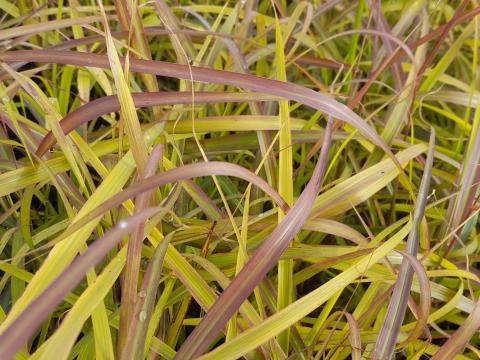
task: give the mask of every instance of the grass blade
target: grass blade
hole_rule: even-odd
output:
[[[280,195],[285,199],[290,207],[293,202],[293,157],[291,133],[291,125],[289,103],[288,101],[283,100],[279,102],[279,147],[280,149],[278,167],[278,190]],[[282,309],[289,305],[293,300],[293,260],[281,260],[278,264],[278,282],[277,309]],[[286,83],[287,79],[285,65],[284,43],[280,23],[276,17],[275,32],[276,46],[275,55],[277,79]],[[289,330],[279,335],[279,343],[285,353],[288,353],[289,343]],[[278,223],[280,224],[285,217],[284,211],[278,211]]]
[[[125,269],[122,280],[122,289],[120,311],[120,319],[118,337],[118,345],[119,353],[123,353],[124,345],[127,341],[128,329],[133,320],[135,304],[137,303],[138,279],[140,274],[141,252],[142,244],[145,237],[144,233],[145,229],[144,224],[140,224],[132,234],[127,245],[127,255]],[[159,162],[163,156],[163,145],[159,144],[153,150],[145,166],[143,178],[148,178],[156,173]],[[137,196],[135,203],[135,213],[140,213],[145,209],[152,205],[152,190],[144,192]]]
[[[108,59],[115,82],[121,110],[121,119],[122,123],[125,127],[134,158],[136,162],[138,175],[142,177],[147,159],[147,150],[143,141],[141,128],[132,97],[131,96],[128,84],[127,79],[124,73],[128,74],[129,70],[125,63],[121,64],[113,39],[110,32],[102,2],[97,1],[102,11],[105,31]],[[122,65],[126,66],[123,70]]]
[[[121,355],[121,359],[128,360],[132,359],[137,360],[143,359],[145,348],[145,344],[148,328],[155,303],[158,284],[162,273],[163,262],[170,240],[174,233],[169,233],[157,247],[149,263],[142,285],[140,292],[146,295],[139,298],[135,305],[135,311],[131,320],[128,333],[130,335],[127,339],[125,348]]]
[[[396,284],[388,307],[388,311],[384,322],[376,343],[373,357],[376,359],[390,359],[393,355],[400,327],[404,319],[413,277],[413,268],[410,261],[405,259],[402,263]],[[430,136],[430,141],[426,165],[415,208],[412,228],[407,241],[407,253],[415,258],[418,252],[421,221],[424,215],[433,164],[433,156],[435,140],[435,132],[432,128]]]
[[[107,96],[92,101],[82,106],[69,114],[60,121],[60,126],[64,133],[67,134],[82,125],[98,117],[120,110],[120,102],[117,96]],[[131,94],[135,107],[139,108],[160,105],[187,104],[191,104],[192,100],[192,96],[191,92],[159,92],[157,93],[133,93]],[[209,92],[195,92],[195,103],[211,103],[237,101],[239,102],[252,100],[259,101],[265,101],[274,100],[277,98],[269,95],[241,93]],[[36,152],[38,156],[42,156],[56,143],[56,139],[50,131],[42,141]]]
[[[59,1],[0,0],[0,45],[0,338],[7,330],[19,344],[13,358],[81,360],[140,359],[347,359],[403,357],[415,360],[433,356],[464,359],[480,357],[476,303],[480,287],[478,230],[480,173],[478,162],[480,151],[479,69],[480,7],[467,0],[410,1],[347,0],[309,1],[266,0],[222,1],[165,0]],[[145,225],[141,222],[81,277],[74,289],[48,306],[25,333],[27,314],[48,289],[66,275],[86,251],[122,220],[153,206],[158,210]],[[430,127],[436,130],[435,144],[428,141]]]

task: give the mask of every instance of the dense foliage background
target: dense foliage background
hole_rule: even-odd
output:
[[[69,0],[0,0],[0,359],[34,359],[239,359],[477,359],[480,341],[478,197],[480,153],[479,1],[412,0],[304,1],[268,0],[217,1]]]

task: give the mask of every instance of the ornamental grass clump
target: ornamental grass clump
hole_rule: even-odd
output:
[[[478,229],[480,169],[479,53],[480,5],[477,1],[338,1],[247,0],[243,1],[58,1],[0,1],[0,359],[379,359],[475,359],[480,357],[480,246]]]

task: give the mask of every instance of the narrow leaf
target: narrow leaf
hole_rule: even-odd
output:
[[[389,360],[393,355],[395,346],[401,325],[404,319],[412,283],[414,269],[408,260],[404,259],[402,263],[398,277],[388,308],[387,314],[384,321],[376,343],[373,358]],[[414,212],[413,225],[407,241],[407,253],[415,258],[418,251],[421,221],[424,216],[433,165],[435,137],[435,132],[433,127],[431,131],[427,161],[421,183]]]

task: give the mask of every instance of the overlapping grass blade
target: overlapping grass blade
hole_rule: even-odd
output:
[[[137,302],[138,280],[140,274],[141,256],[141,250],[144,237],[145,228],[144,224],[140,224],[133,232],[127,245],[127,251],[125,269],[122,280],[122,291],[120,309],[119,336],[118,347],[121,354],[124,350],[124,345],[127,341],[128,329],[134,321],[134,310]],[[159,143],[152,151],[145,165],[144,172],[142,178],[148,178],[156,173],[159,163],[163,156],[163,145]],[[135,213],[140,213],[145,209],[152,205],[152,190],[142,193],[136,197],[135,204]]]
[[[33,301],[26,308],[0,336],[0,356],[3,358],[11,358],[20,348],[34,333],[42,322],[49,314],[63,299],[82,279],[85,275],[87,271],[100,261],[114,245],[121,241],[123,237],[135,229],[135,227],[158,212],[159,208],[149,208],[138,214],[134,215],[127,219],[120,221],[118,225],[103,237],[90,246],[88,250],[77,258],[72,264]]]
[[[445,360],[450,359],[456,356],[465,346],[473,335],[477,332],[480,327],[480,304],[478,301],[475,305],[474,309],[464,322],[447,341],[447,342],[440,347],[432,358],[434,360]]]
[[[30,338],[11,357],[41,359],[185,358],[307,359],[390,358],[422,359],[427,357],[468,359],[479,357],[477,293],[479,289],[478,202],[478,156],[479,98],[478,89],[479,7],[470,1],[357,1],[333,0],[328,2],[249,0],[239,2],[145,1],[41,2],[0,0],[0,117],[0,335],[24,329],[28,312],[56,280],[63,278],[81,256],[120,221],[157,204],[159,211],[101,258],[61,300],[52,301],[23,336]],[[295,215],[318,172],[317,156],[326,135],[325,124],[333,117],[332,154],[320,191],[307,200],[312,207]],[[436,128],[436,145],[427,147],[429,128]],[[426,177],[431,177],[431,190],[424,189]],[[158,158],[149,164],[148,153]],[[144,179],[155,168],[158,174]]]
[[[390,359],[393,355],[400,327],[404,319],[413,277],[414,268],[412,267],[411,262],[405,259],[402,263],[396,284],[393,291],[387,314],[375,346],[374,354],[374,358],[379,359]],[[417,198],[417,203],[414,209],[412,230],[409,235],[407,242],[407,253],[415,258],[418,252],[421,222],[424,216],[433,165],[433,156],[435,140],[435,132],[432,128],[426,166]],[[421,328],[420,332],[426,323],[429,311],[429,303],[421,317],[422,321],[418,320]],[[424,293],[424,297],[428,296]]]
[[[229,286],[223,293],[192,334],[182,346],[177,354],[177,358],[200,356],[204,350],[208,348],[209,344],[229,319],[236,311],[278,259],[300,229],[305,219],[304,213],[310,210],[315,196],[319,190],[326,168],[331,139],[332,121],[329,121],[324,144],[312,178],[293,208],[289,211],[281,223],[263,243]]]
[[[61,128],[65,134],[67,134],[87,122],[111,112],[117,112],[120,108],[120,103],[117,96],[107,96],[92,101],[67,115],[60,123]],[[160,105],[189,104],[193,101],[191,92],[159,92],[157,93],[132,93],[131,95],[135,106],[139,108]],[[195,103],[210,103],[236,101],[246,101],[250,100],[263,101],[267,101],[276,99],[276,97],[264,94],[259,94],[215,92],[196,92],[195,97]],[[44,153],[55,144],[55,137],[49,132],[42,141],[36,152],[38,156],[43,156]]]
[[[251,328],[240,335],[228,343],[220,346],[211,352],[200,358],[202,359],[222,359],[226,356],[231,357],[238,357],[266,341],[305,316],[326,301],[338,291],[348,285],[351,280],[362,276],[365,271],[397,246],[408,233],[411,227],[411,223],[408,223],[386,242],[375,250],[372,254],[366,256],[352,267],[342,273],[286,308],[265,320],[262,324]]]
[[[217,83],[241,87],[254,91],[262,92],[292,100],[308,105],[333,117],[349,123],[374,144],[382,149],[394,159],[392,152],[375,131],[358,116],[346,106],[322,94],[292,83],[285,83],[245,74],[240,74],[223,71],[219,73],[212,69],[193,67],[189,67],[179,64],[144,60],[130,59],[129,64],[131,71],[153,74],[189,80]],[[82,57],[76,56],[75,52],[68,52],[44,50],[40,51],[32,50],[12,51],[0,54],[0,60],[7,62],[24,60],[94,67],[107,68],[108,64],[106,56],[90,54]]]

